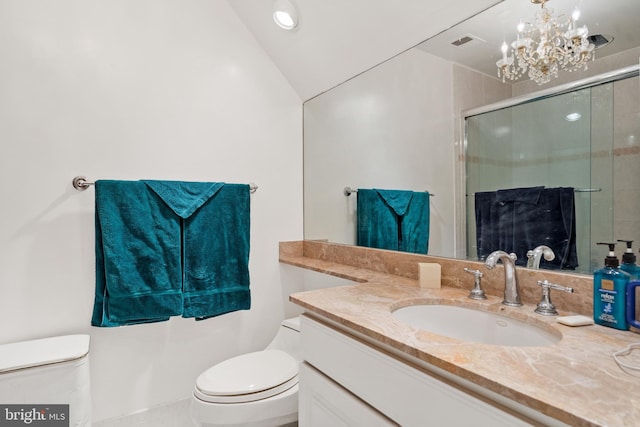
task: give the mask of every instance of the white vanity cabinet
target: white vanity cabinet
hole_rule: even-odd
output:
[[[302,315],[301,330],[302,354],[305,361],[302,367],[300,381],[300,426],[383,426],[390,425],[413,426],[448,426],[505,427],[528,426],[532,424],[458,388],[420,370],[335,328]]]
[[[379,427],[396,426],[398,425],[336,383],[306,362],[301,365],[299,380],[300,387],[299,392],[299,425],[305,427],[338,427],[342,426],[347,427],[354,426]]]

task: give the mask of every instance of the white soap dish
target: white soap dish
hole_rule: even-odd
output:
[[[557,318],[557,322],[569,326],[583,326],[595,324],[594,323],[593,319],[589,317],[580,315],[572,315],[570,316],[562,316]]]

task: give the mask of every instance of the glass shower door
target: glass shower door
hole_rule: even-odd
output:
[[[596,145],[611,145],[611,138],[606,129],[592,125],[593,111],[591,88],[585,89],[490,112],[467,118],[467,237],[467,253],[471,259],[477,255],[474,193],[479,192],[518,188],[543,186],[547,188],[570,187],[575,188],[575,201],[576,245],[580,272],[592,269],[590,261],[592,197],[598,189],[592,181],[592,141],[597,135]],[[611,167],[600,156],[597,163],[598,175],[610,176]],[[606,110],[603,99],[595,109],[600,112]]]

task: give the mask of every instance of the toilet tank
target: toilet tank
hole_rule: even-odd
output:
[[[25,417],[33,412],[38,412],[37,416],[68,419],[71,427],[87,427],[91,425],[91,406],[89,372],[89,335],[68,335],[0,345],[0,426],[6,417]],[[63,405],[49,408],[46,405]]]
[[[293,317],[295,318],[285,319],[281,324],[276,335],[266,349],[276,349],[284,351],[289,354],[297,360],[301,362],[300,345],[300,321],[299,317]]]

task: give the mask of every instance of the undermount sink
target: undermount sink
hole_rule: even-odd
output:
[[[465,341],[487,344],[506,346],[543,346],[552,345],[560,341],[561,337],[539,327],[528,323],[486,311],[457,306],[440,304],[424,304],[404,307],[393,311],[392,316],[416,328],[437,334]]]

